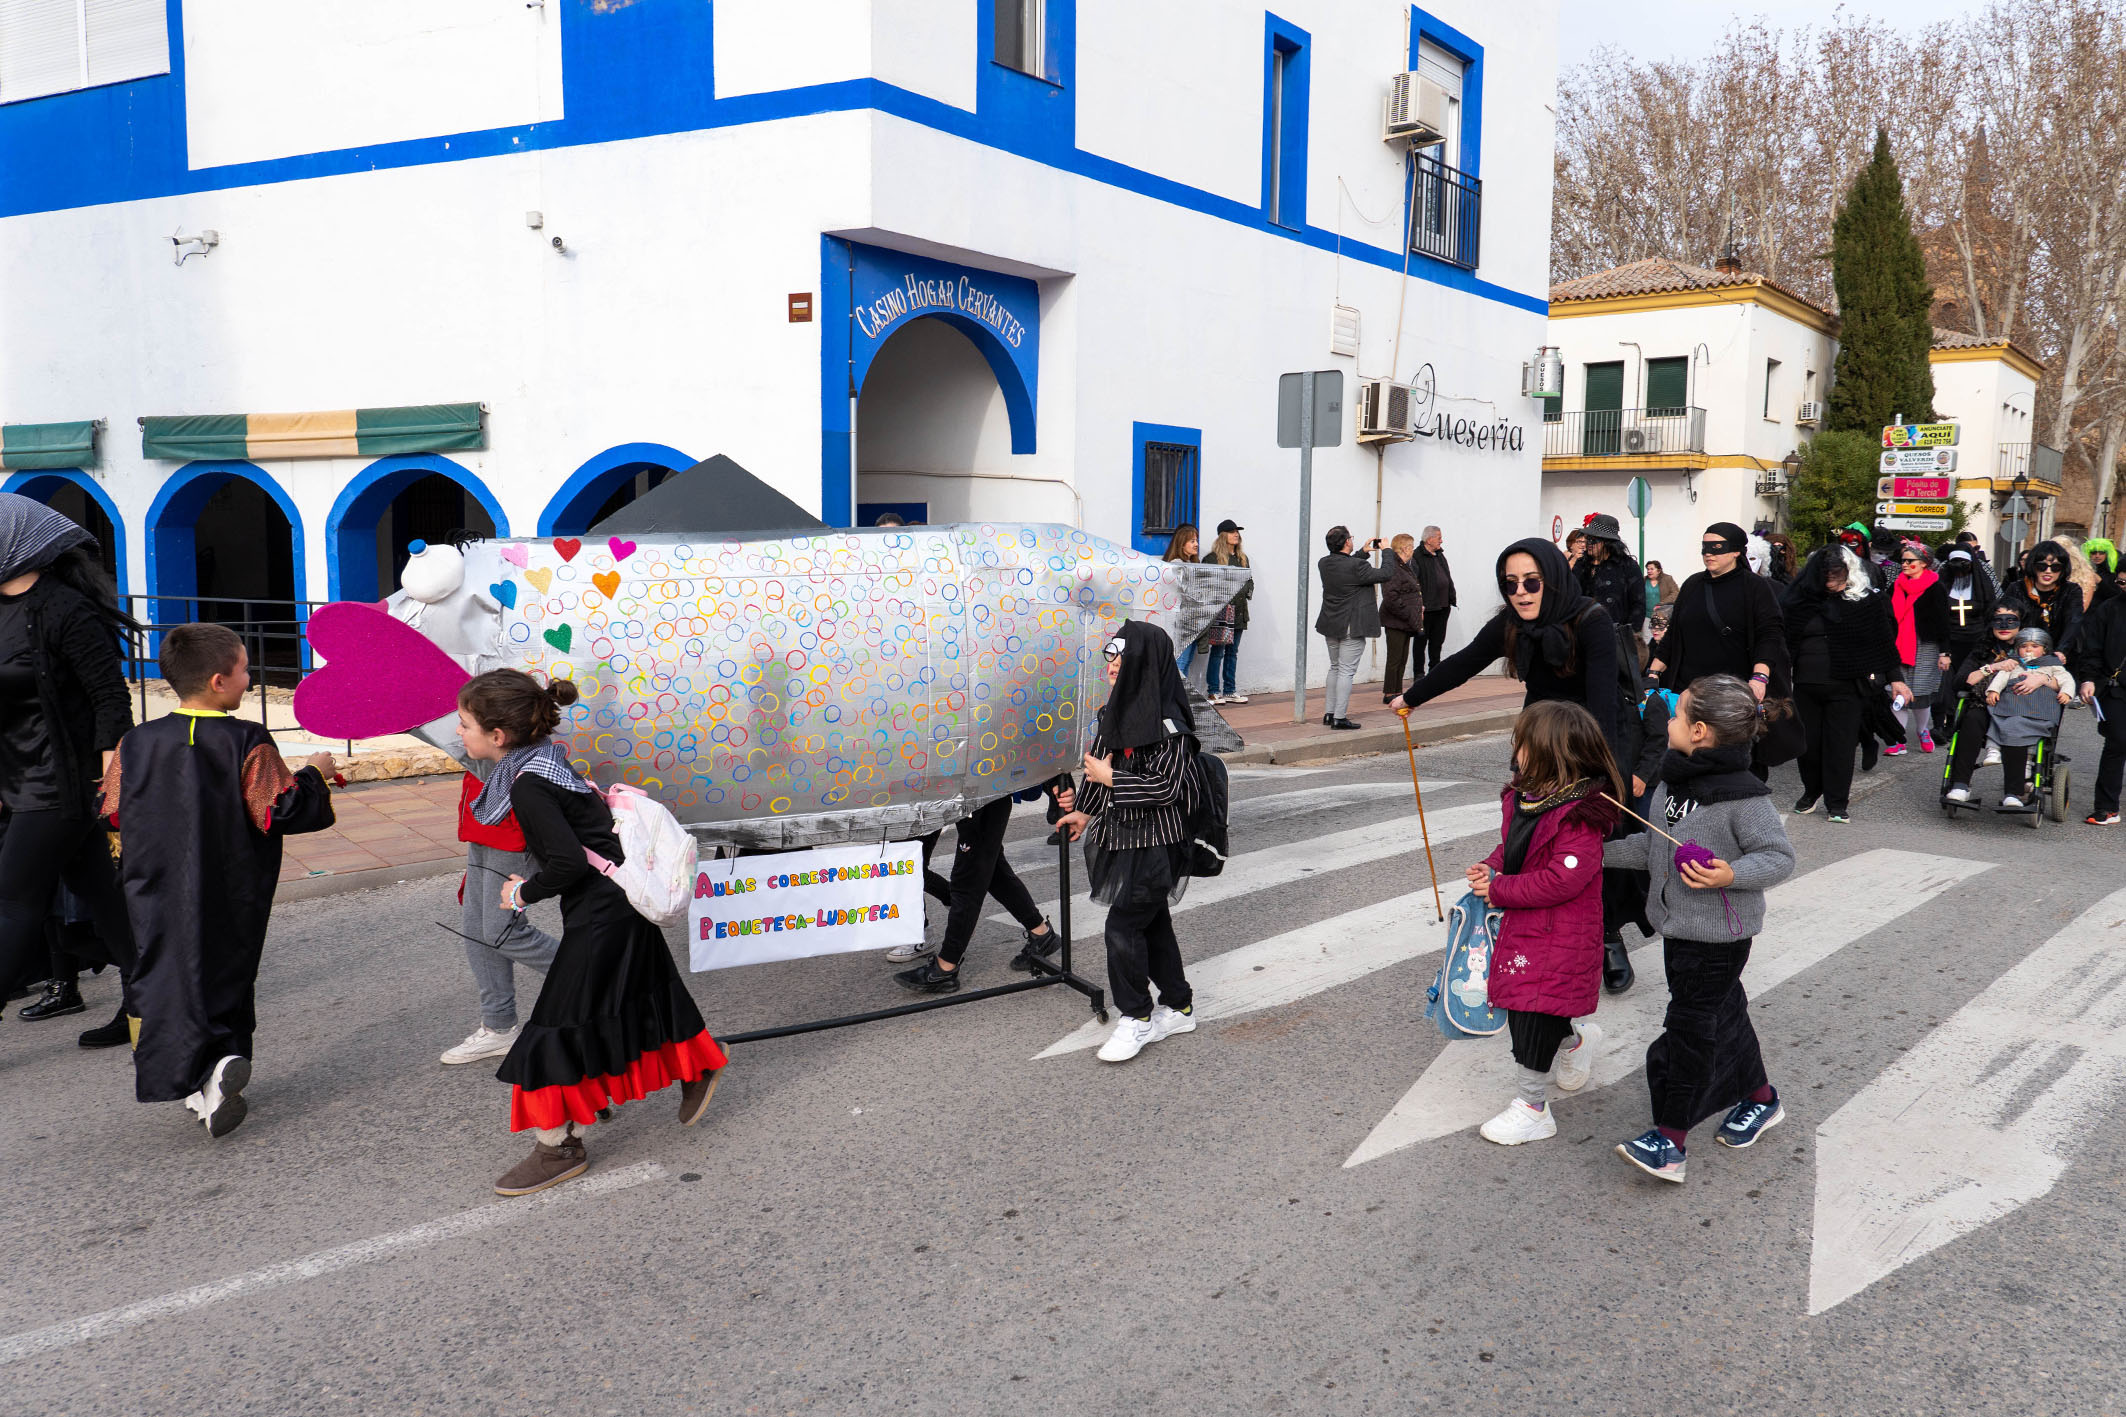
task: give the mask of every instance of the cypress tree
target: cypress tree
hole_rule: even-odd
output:
[[[1858,173],[1834,221],[1832,255],[1834,284],[1841,322],[1840,343],[1829,400],[1827,430],[1857,432],[1874,437],[1901,412],[1909,422],[1932,421],[1934,388],[1928,361],[1934,338],[1929,317],[1933,291],[1926,277],[1924,254],[1911,228],[1900,177],[1884,130],[1879,128],[1871,161]]]

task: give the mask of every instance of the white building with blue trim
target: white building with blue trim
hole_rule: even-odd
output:
[[[1240,663],[1247,688],[1290,687],[1299,455],[1276,445],[1276,383],[1284,371],[1336,368],[1346,378],[1341,444],[1315,454],[1313,524],[1387,533],[1441,525],[1465,587],[1456,640],[1489,608],[1492,552],[1539,526],[1541,405],[1523,396],[1522,364],[1545,342],[1556,8],[1441,0],[1277,0],[1275,11],[1201,0],[372,0],[346,7],[259,0],[0,0],[0,450],[0,486],[49,499],[105,531],[123,590],[177,600],[372,598],[391,589],[408,540],[454,529],[567,535],[670,472],[723,452],[833,525],[870,520],[888,506],[920,520],[1064,521],[1156,553],[1174,522],[1242,522],[1259,580]],[[1383,141],[1384,97],[1404,70],[1424,72],[1437,146]],[[1415,438],[1356,437],[1362,380],[1409,385]]]

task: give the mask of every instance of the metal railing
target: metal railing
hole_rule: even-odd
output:
[[[2054,486],[2062,485],[2062,454],[2060,450],[2032,442],[1999,444],[1997,478],[2010,482],[2019,476]]]
[[[262,724],[271,729],[269,689],[292,690],[317,667],[306,636],[311,612],[327,602],[182,596],[127,595],[120,598],[127,613],[147,631],[121,649],[127,676],[138,688],[137,718],[146,719],[148,681],[161,677],[157,659],[162,635],[184,623],[218,623],[236,632],[245,644]],[[284,713],[283,729],[297,727],[291,714]]]
[[[1410,249],[1460,267],[1472,269],[1478,266],[1481,228],[1481,180],[1448,165],[1427,151],[1414,154],[1415,172],[1411,211]]]
[[[1544,457],[1652,456],[1670,454],[1701,453],[1705,451],[1705,409],[1697,407],[1678,406],[1614,410],[1593,410],[1565,413],[1545,422]]]

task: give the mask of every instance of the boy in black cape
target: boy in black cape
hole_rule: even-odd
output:
[[[313,754],[299,773],[291,773],[263,726],[230,716],[250,685],[247,655],[237,634],[223,626],[188,623],[164,634],[159,658],[163,675],[181,701],[176,712],[126,732],[104,780],[104,807],[121,833],[121,874],[139,954],[133,990],[141,1021],[136,1057],[136,1096],[140,1102],[183,1101],[216,1138],[244,1120],[253,1031],[255,983],[282,858],[282,836],[323,830],[334,823],[326,775],[335,770],[330,753]]]

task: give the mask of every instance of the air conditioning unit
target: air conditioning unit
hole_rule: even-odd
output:
[[[1406,143],[1413,147],[1426,147],[1445,142],[1451,101],[1446,89],[1437,82],[1413,70],[1395,75],[1384,103],[1383,140],[1392,143]]]
[[[1796,419],[1797,424],[1812,426],[1820,424],[1824,415],[1824,403],[1818,399],[1801,402]]]
[[[1409,386],[1384,379],[1368,379],[1360,382],[1358,404],[1358,437],[1363,440],[1408,439],[1414,437],[1416,401]]]
[[[1663,445],[1657,429],[1644,426],[1636,426],[1621,430],[1621,450],[1628,454],[1659,453]]]
[[[1756,494],[1760,496],[1779,497],[1789,495],[1790,487],[1786,472],[1783,467],[1775,466],[1759,471],[1756,483]]]

